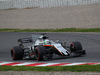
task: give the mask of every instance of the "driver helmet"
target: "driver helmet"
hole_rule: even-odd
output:
[[[45,41],[44,39],[44,44],[47,45],[45,44],[50,44],[50,42],[47,38]]]

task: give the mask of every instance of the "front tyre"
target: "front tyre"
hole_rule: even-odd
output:
[[[80,42],[76,41],[74,43],[73,41],[70,45],[70,48],[71,52],[82,50],[82,46]]]
[[[43,59],[47,53],[47,51],[45,47],[43,46],[37,46],[35,49],[36,59],[39,61],[43,60]]]
[[[13,60],[18,60],[23,59],[23,55],[24,53],[23,49],[19,46],[16,46],[12,48],[11,51],[11,56]]]
[[[73,42],[70,44],[70,48],[72,56],[76,56],[85,55],[86,53],[86,51],[82,49],[82,46],[80,42],[76,41],[74,42]]]

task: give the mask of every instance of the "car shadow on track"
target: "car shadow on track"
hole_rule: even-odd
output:
[[[44,60],[38,62],[50,62],[48,61],[52,62],[56,61],[55,62],[59,60],[59,62],[62,60],[69,59],[74,60],[74,58],[79,58],[84,57],[84,55],[78,56],[62,56],[54,55],[52,59]],[[26,58],[22,60],[25,61],[32,61],[37,62],[37,60],[35,59],[30,58]]]

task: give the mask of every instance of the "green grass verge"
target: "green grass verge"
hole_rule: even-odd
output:
[[[65,28],[63,29],[0,29],[0,32],[100,32],[100,28]]]
[[[46,72],[51,71],[65,71],[78,72],[100,72],[100,65],[83,65],[79,66],[60,66],[46,67],[36,67],[22,66],[0,66],[0,71],[42,71]]]

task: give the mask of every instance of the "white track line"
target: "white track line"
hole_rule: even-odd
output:
[[[14,65],[12,66],[23,66],[31,64],[35,64],[33,63],[23,63]]]
[[[6,65],[4,64],[14,63],[12,62],[3,62],[1,63],[0,64],[1,65]]]
[[[37,65],[38,66],[48,66],[58,64],[60,63],[45,63],[47,64]]]
[[[64,66],[72,66],[76,65],[87,64],[85,63],[70,63],[72,64],[61,65]]]

